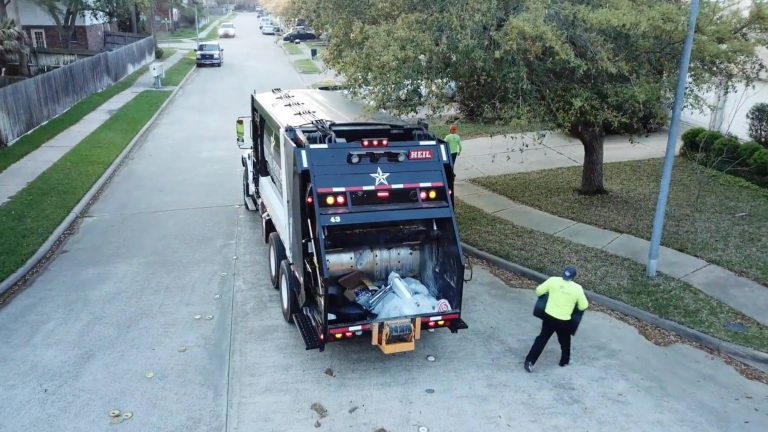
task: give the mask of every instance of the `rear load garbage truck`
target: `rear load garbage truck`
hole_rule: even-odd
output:
[[[425,124],[410,125],[330,90],[276,90],[251,95],[250,140],[245,139],[244,117],[238,120],[238,145],[245,150],[242,156],[244,204],[260,214],[264,241],[269,244],[269,274],[274,288],[278,290],[284,320],[295,324],[307,348],[323,350],[327,343],[365,337],[387,354],[412,350],[427,330],[447,329],[454,333],[467,327],[461,317],[464,264],[452,203],[453,168],[446,144],[428,132]]]

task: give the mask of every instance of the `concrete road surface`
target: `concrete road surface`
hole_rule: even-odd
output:
[[[598,313],[588,314],[574,342],[573,366],[557,367],[558,350],[550,344],[532,375],[523,371],[521,362],[537,330],[538,321],[531,316],[533,292],[509,288],[481,269],[466,287],[464,316],[471,328],[454,336],[444,330],[424,336],[415,352],[386,357],[364,339],[329,345],[325,352],[305,351],[297,330],[282,321],[277,293],[269,285],[258,216],[241,207],[239,152],[234,145],[234,117],[248,114],[248,92],[303,84],[277,46],[259,33],[255,14],[242,14],[236,19],[238,38],[223,41],[227,56],[223,68],[198,69],[103,195],[61,253],[35,281],[0,312],[0,432],[89,431],[419,431],[499,431],[503,430],[656,431],[765,431],[768,427],[768,386],[746,380],[721,361],[687,346],[658,347],[644,340],[633,328]],[[108,412],[117,409],[131,412],[133,417],[113,426]],[[310,408],[314,403],[318,411],[328,410],[324,418]]]

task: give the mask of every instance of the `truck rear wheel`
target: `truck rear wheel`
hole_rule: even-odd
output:
[[[291,270],[290,265],[287,259],[285,259],[280,263],[279,280],[279,286],[281,301],[281,307],[284,318],[288,323],[293,323],[292,315],[298,312],[298,303],[296,293],[297,288],[298,290],[298,280]]]
[[[273,232],[269,234],[269,270],[271,283],[276,290],[279,287],[278,282],[280,268],[282,261],[286,259],[286,254],[284,246],[277,232]]]

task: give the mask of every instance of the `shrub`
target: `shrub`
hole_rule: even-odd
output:
[[[768,149],[762,149],[758,151],[750,158],[749,163],[753,172],[758,175],[768,175]]]
[[[161,59],[164,53],[163,49],[159,47],[157,47],[155,51],[155,58],[157,59]]]
[[[698,144],[698,151],[707,154],[710,150],[716,141],[720,139],[725,137],[722,133],[715,131],[706,131],[698,136],[697,140]]]
[[[768,148],[768,103],[758,103],[751,108],[747,114],[747,118],[749,121],[749,133],[750,137],[763,146]]]
[[[738,151],[738,156],[742,163],[742,164],[747,165],[754,154],[763,149],[761,145],[755,141],[750,141],[741,145]]]
[[[703,133],[707,132],[707,129],[702,127],[695,127],[688,130],[682,134],[683,148],[686,152],[695,153],[699,151],[698,137]]]
[[[736,160],[738,151],[740,146],[738,139],[731,136],[726,136],[716,140],[710,149],[709,154],[712,160],[724,159],[732,161]]]

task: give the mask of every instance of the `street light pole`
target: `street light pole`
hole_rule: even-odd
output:
[[[657,269],[660,245],[669,190],[682,108],[694,35],[699,5],[699,0],[692,0],[691,3],[688,30],[680,62],[680,66],[674,105],[665,155],[660,188],[650,244],[647,268],[647,276],[655,278]]]
[[[198,19],[197,4],[196,2],[194,3],[195,7],[195,18],[196,38],[196,44],[199,45],[199,30]]]

